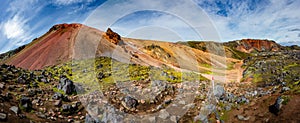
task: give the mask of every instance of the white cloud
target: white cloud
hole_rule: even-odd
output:
[[[7,6],[7,7],[4,11],[5,11],[7,16],[1,18],[0,27],[0,33],[1,31],[0,38],[1,38],[0,43],[1,47],[0,51],[1,53],[18,47],[27,43],[32,39],[34,35],[32,31],[33,31],[34,27],[30,27],[28,23],[34,18],[39,11],[43,8],[45,4],[37,2],[39,1],[37,0],[28,0],[20,2],[21,1],[16,0],[12,0]]]
[[[228,0],[224,1],[220,0],[194,0],[195,4],[199,4],[201,7],[192,5],[190,0],[171,2],[167,0],[155,1],[150,1],[128,0],[126,1],[108,1],[95,10],[93,14],[85,21],[85,24],[95,27],[101,30],[106,30],[107,27],[111,26],[122,35],[125,36],[129,33],[138,29],[147,27],[147,28],[152,26],[167,29],[180,35],[181,39],[188,40],[204,40],[227,41],[236,40],[246,38],[267,39],[274,40],[281,43],[295,41],[300,41],[300,37],[298,37],[298,32],[293,32],[287,31],[296,28],[300,28],[300,1],[296,0],[276,0],[254,1],[244,1]],[[133,18],[121,21],[115,23],[118,19],[125,18],[134,12],[144,10],[151,10],[155,11],[158,10],[168,13],[159,16],[153,17],[145,15],[141,17]],[[142,36],[140,32],[137,38],[151,38],[148,33]],[[223,9],[215,2],[218,1],[224,4]],[[161,39],[165,39],[171,35],[161,35]],[[222,16],[222,12],[226,11],[226,16]],[[193,31],[199,31],[200,37]],[[205,12],[200,11],[202,6]],[[210,18],[206,17],[206,11]],[[174,38],[170,38],[170,41],[175,39]],[[216,12],[221,11],[220,14]]]
[[[224,42],[225,41],[238,39],[245,38],[249,38],[270,39],[282,43],[294,41],[300,41],[297,32],[290,32],[289,30],[296,28],[300,28],[300,6],[299,8],[300,2],[299,0],[281,0],[259,1],[262,3],[252,3],[248,1],[237,1],[227,0],[228,3],[224,6],[228,6],[232,5],[230,9],[226,8],[227,16],[221,15],[216,13],[221,9],[215,9],[218,8],[216,1],[209,2],[210,4],[205,3],[203,0],[199,0],[198,2],[209,14],[216,26]]]
[[[8,39],[12,39],[17,38],[23,35],[24,35],[25,32],[23,28],[24,26],[24,22],[21,22],[18,16],[14,16],[13,19],[9,20],[5,23],[4,24],[2,30],[3,28],[3,32],[7,38]]]
[[[193,1],[189,0],[179,0],[175,2],[171,2],[168,0],[152,1],[154,0],[146,0],[142,1],[138,0],[129,0],[125,1],[108,1],[103,4],[96,9],[87,19],[84,23],[90,26],[95,27],[101,30],[105,30],[112,25],[114,29],[118,29],[117,32],[120,31],[121,35],[125,36],[129,33],[141,27],[147,27],[149,31],[151,26],[157,27],[161,27],[163,29],[167,29],[180,35],[178,40],[215,40],[219,41],[219,35],[211,21],[208,17]],[[122,18],[127,17],[136,12],[141,11],[147,11],[145,10],[164,13],[164,14],[158,16],[144,15],[133,16],[132,18],[126,19],[122,21]],[[161,35],[161,38],[156,40],[164,40],[171,35]],[[141,38],[148,39],[150,35],[145,34],[144,37],[138,37]],[[170,38],[169,41],[174,41],[174,38]],[[120,18],[121,22],[117,22]],[[175,35],[174,37],[179,37]]]
[[[22,18],[17,15],[16,15],[11,19],[7,20],[6,22],[1,24],[0,29],[1,27],[2,32],[5,37],[9,42],[11,44],[19,46],[25,44],[23,43],[31,39],[32,37],[31,33],[27,25],[26,24],[28,20]]]

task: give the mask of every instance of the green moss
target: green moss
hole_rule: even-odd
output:
[[[287,104],[290,100],[290,96],[286,95],[285,95],[283,96],[282,97],[283,101],[282,104],[287,105]]]
[[[58,88],[55,87],[51,89],[54,90],[52,91],[63,94],[64,95],[65,94],[63,90],[58,89]]]
[[[185,81],[202,81],[207,79],[200,75],[195,73],[189,72],[185,72],[177,71],[173,69],[166,66],[159,68],[149,66],[145,66],[134,64],[123,63],[113,59],[106,57],[101,57],[92,59],[74,61],[67,63],[62,64],[61,66],[53,67],[46,69],[54,73],[58,73],[54,78],[59,81],[59,75],[66,75],[68,78],[77,83],[81,83],[85,85],[91,89],[91,90],[104,89],[118,82],[123,82],[137,80],[145,80],[150,78],[152,80],[162,80],[174,83]],[[104,77],[101,79],[96,78],[100,72],[104,74]],[[167,76],[162,76],[161,74],[163,71],[167,73]],[[54,90],[60,92],[55,87]],[[175,77],[172,79],[169,77],[171,76]]]
[[[287,71],[291,68],[295,67],[300,66],[300,65],[296,63],[291,63],[293,64],[290,64],[286,66],[284,66],[284,71]]]
[[[228,121],[229,119],[229,111],[222,111],[223,113],[223,115],[221,115],[220,120],[224,121]]]
[[[263,81],[261,74],[256,73],[254,74],[253,75],[253,81],[254,83],[258,83]]]

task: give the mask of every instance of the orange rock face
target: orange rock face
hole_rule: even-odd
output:
[[[46,34],[39,38],[35,40],[25,47],[24,49],[14,56],[6,61],[7,64],[15,65],[17,67],[21,67],[27,69],[33,70],[37,69],[41,69],[46,66],[54,65],[60,63],[68,61],[71,57],[72,53],[72,47],[74,39],[75,38],[78,31],[82,25],[80,24],[60,24],[52,27]]]
[[[113,31],[109,28],[108,28],[106,32],[106,35],[107,37],[110,41],[111,42],[114,44],[118,44],[121,39],[121,36],[115,32]]]
[[[250,52],[254,50],[261,51],[278,51],[280,49],[280,45],[279,45],[273,41],[267,40],[248,39],[243,39],[237,42],[240,44],[237,47],[238,50],[245,52]]]

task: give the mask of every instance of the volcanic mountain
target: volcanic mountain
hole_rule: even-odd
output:
[[[275,51],[280,50],[281,46],[273,41],[265,40],[246,39],[222,43],[214,42],[202,42],[195,41],[172,43],[172,42],[136,39],[122,37],[118,34],[110,29],[105,32],[80,24],[59,24],[53,26],[47,33],[40,37],[35,39],[30,43],[17,49],[1,55],[2,61],[0,62],[31,70],[37,70],[42,69],[48,66],[53,66],[74,60],[94,58],[102,56],[110,57],[119,61],[127,63],[131,63],[149,66],[161,67],[165,65],[177,70],[186,71],[193,71],[199,73],[208,78],[214,73],[218,75],[214,75],[217,80],[236,81],[240,81],[243,69],[241,67],[243,60],[249,56],[251,52],[258,51]]]
[[[47,33],[40,37],[34,40],[26,46],[23,46],[21,50],[16,50],[15,54],[10,57],[11,58],[6,58],[3,62],[7,64],[14,65],[21,68],[34,70],[43,68],[47,66],[60,65],[58,64],[64,63],[71,60],[85,59],[95,57],[99,55],[112,55],[115,51],[115,57],[119,57],[120,61],[126,55],[124,51],[120,51],[119,52],[120,48],[116,48],[117,46],[116,44],[121,40],[120,36],[116,33],[109,29],[106,33],[84,25],[80,24],[60,24],[52,27]],[[151,61],[151,58],[147,58],[147,59]]]
[[[226,69],[229,63],[234,68],[241,65],[242,61],[237,59],[230,58],[226,58],[225,53],[217,54],[224,48],[221,46],[214,46],[212,51],[203,51],[193,47],[179,43],[175,43],[158,41],[135,39],[122,37],[110,29],[105,32],[80,24],[59,24],[52,27],[47,33],[40,37],[35,39],[30,43],[23,47],[10,52],[9,56],[2,60],[3,63],[26,69],[35,70],[41,69],[50,66],[58,65],[65,62],[73,60],[93,58],[101,56],[105,56],[110,57],[122,62],[133,63],[143,65],[160,67],[164,65],[180,70],[189,71],[193,71],[205,74],[209,74],[213,72],[225,74],[224,69]],[[234,76],[240,76],[241,72],[234,72]]]

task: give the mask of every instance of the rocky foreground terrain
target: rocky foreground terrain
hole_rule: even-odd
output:
[[[273,41],[244,39],[225,43],[207,42],[198,42],[194,41],[173,43],[123,38],[109,28],[106,33],[80,24],[62,24],[53,26],[46,34],[29,44],[1,55],[0,78],[0,122],[28,122],[32,123],[57,122],[149,122],[284,122],[300,122],[300,51],[298,46],[284,47]],[[224,51],[219,53],[220,49]]]

